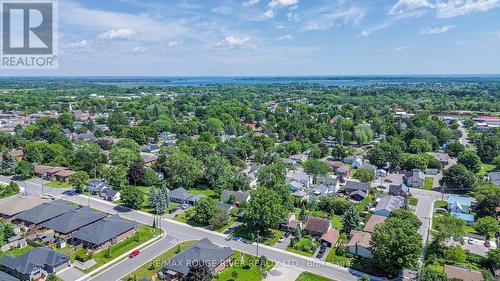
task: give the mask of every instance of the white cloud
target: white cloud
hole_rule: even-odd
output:
[[[434,27],[428,27],[421,31],[422,34],[440,34],[445,33],[449,31],[455,27],[454,25],[444,25],[446,26]]]
[[[298,4],[299,0],[273,0],[267,5],[272,8],[279,7],[285,7],[292,6]]]
[[[400,0],[395,4],[393,5],[389,12],[389,15],[397,15],[406,13],[414,10],[426,8],[435,10],[437,18],[447,18],[465,15],[478,12],[485,12],[489,10],[500,6],[500,0],[450,0],[446,1],[436,0],[432,1],[426,0]]]
[[[83,40],[78,42],[72,43],[67,45],[68,48],[75,48],[79,49],[84,48],[88,48],[90,45],[90,41],[86,40]]]
[[[264,17],[268,19],[273,18],[275,14],[274,15],[274,10],[272,9],[270,9],[266,11],[263,15]]]
[[[142,47],[138,46],[140,47],[135,47],[132,49],[132,53],[145,53],[147,49],[144,47]]]
[[[217,7],[211,10],[215,13],[225,15],[231,14],[232,10],[231,7],[223,6],[219,6],[221,7]]]
[[[251,43],[251,39],[252,38],[248,37],[227,36],[221,41],[216,45],[224,48],[235,49],[243,49],[250,48],[254,47],[249,43]]]
[[[172,40],[168,42],[167,45],[168,47],[172,48],[177,47],[183,44],[183,41],[181,40]]]
[[[101,39],[106,40],[125,39],[131,39],[135,38],[138,34],[135,30],[128,28],[124,28],[126,29],[116,29],[108,31],[99,35],[98,38]]]
[[[257,0],[246,0],[248,1],[244,1],[242,4],[242,6],[249,7],[257,4],[261,1]]]
[[[358,6],[354,5],[346,4],[348,2],[342,2],[342,1],[335,4],[323,6],[309,11],[305,14],[306,21],[305,25],[301,29],[301,31],[314,30],[321,30],[328,29],[337,25],[341,24],[352,25],[356,26],[361,22],[365,15],[364,9]]]
[[[394,52],[395,51],[397,52],[406,50],[408,47],[406,46],[398,46],[394,48]]]
[[[284,40],[289,40],[293,39],[293,36],[289,34],[287,34],[282,36],[281,36],[276,39],[281,41]]]

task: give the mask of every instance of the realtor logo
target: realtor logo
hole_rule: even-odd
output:
[[[36,1],[22,0],[0,0],[2,22],[2,38],[1,67],[12,69],[49,69],[57,67],[57,45],[56,38],[57,24],[56,20],[57,12],[57,3],[52,0],[42,0]]]

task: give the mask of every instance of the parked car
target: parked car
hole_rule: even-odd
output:
[[[183,204],[181,207],[182,210],[184,210],[188,209],[191,205],[187,204]]]
[[[473,240],[474,239],[470,238],[467,240],[468,244],[473,244]]]
[[[285,241],[285,237],[281,237],[278,241],[279,243],[283,243]]]
[[[174,208],[169,211],[169,214],[171,214],[175,213],[178,209],[178,207]]]
[[[129,258],[132,258],[140,254],[140,250],[137,249],[135,250],[130,253]]]
[[[490,241],[486,240],[484,243],[484,246],[488,248],[492,246],[491,245]]]
[[[322,258],[323,257],[323,253],[319,252],[316,256],[318,258]]]

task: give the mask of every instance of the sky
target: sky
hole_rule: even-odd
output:
[[[500,74],[500,0],[217,0],[59,0],[59,66],[57,70],[25,71],[0,70],[0,75],[99,76],[252,76],[319,75],[496,74]]]

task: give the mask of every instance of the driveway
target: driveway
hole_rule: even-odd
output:
[[[270,272],[267,278],[263,279],[266,281],[295,281],[303,271],[295,267],[287,266],[279,263],[274,266],[274,267]]]
[[[86,274],[77,268],[73,266],[63,270],[56,274],[59,278],[65,281],[73,281],[78,279],[84,276]]]
[[[446,241],[446,245],[449,246],[460,245],[465,251],[485,257],[487,256],[487,252],[491,249],[496,249],[497,247],[495,240],[491,241],[490,240],[491,247],[489,248],[485,247],[484,244],[485,241],[480,239],[471,238],[464,237],[464,241],[465,240],[463,245],[456,241],[450,240]]]
[[[291,240],[293,237],[292,235],[288,235],[290,236],[286,237],[284,241],[280,243],[279,242],[274,245],[274,247],[278,248],[279,249],[286,250],[287,248],[290,244]]]

